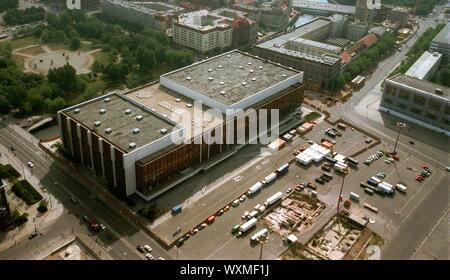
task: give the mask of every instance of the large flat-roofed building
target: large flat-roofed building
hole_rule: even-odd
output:
[[[428,80],[432,78],[437,71],[441,62],[442,54],[436,52],[432,53],[427,51],[425,51],[419,58],[408,70],[405,75],[419,79],[424,80]]]
[[[246,110],[252,108],[257,110],[256,118],[260,119],[259,109],[279,109],[279,119],[286,120],[299,108],[303,99],[303,73],[235,50],[180,69],[161,76],[159,81],[122,94],[112,93],[62,110],[58,114],[64,148],[72,157],[74,161],[84,164],[106,179],[109,187],[121,194],[128,196],[135,193],[148,200],[153,198],[182,181],[187,175],[201,170],[202,166],[221,160],[225,156],[233,153],[241,146],[253,140],[249,128],[249,117],[237,117],[229,110],[236,109]],[[181,137],[186,137],[183,143],[173,141]],[[271,122],[272,116],[269,112],[267,123]],[[198,102],[202,103],[201,109],[197,106]]]
[[[443,54],[444,58],[449,59],[450,59],[450,23],[447,23],[445,27],[440,31],[432,41],[430,45],[430,51],[436,51],[442,54]]]
[[[450,88],[445,87],[431,82],[407,76],[402,74],[399,74],[391,78],[385,80],[384,90],[379,110],[391,113],[430,128],[450,135]]]
[[[161,2],[138,2],[118,0],[100,0],[100,4],[101,12],[106,15],[124,21],[140,25],[144,27],[149,27],[170,33],[174,18],[185,9],[176,6]]]
[[[279,36],[256,45],[252,50],[253,53],[259,56],[284,65],[304,72],[304,79],[306,84],[316,88],[320,88],[324,87],[338,76],[341,70],[341,58],[339,54],[341,48],[336,46],[318,42],[327,39],[331,31],[332,23],[329,19],[319,18],[288,33],[283,34]]]

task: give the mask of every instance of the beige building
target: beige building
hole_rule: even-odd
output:
[[[218,15],[215,15],[206,10],[201,10],[194,12],[180,15],[178,21],[174,22],[173,29],[173,41],[175,44],[187,47],[202,53],[207,53],[212,51],[228,49],[232,47],[233,31],[231,22],[227,19]]]

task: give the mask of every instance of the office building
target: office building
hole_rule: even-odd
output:
[[[430,51],[435,52],[435,51],[441,53],[445,59],[450,59],[450,23],[447,23],[445,27],[440,31],[432,41],[430,45]]]
[[[424,80],[429,80],[432,78],[439,68],[442,56],[441,54],[436,52],[432,53],[427,51],[425,51],[420,57],[408,70],[405,75],[419,79]]]

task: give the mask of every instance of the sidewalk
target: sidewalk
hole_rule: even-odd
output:
[[[17,197],[10,191],[10,187],[7,187],[7,195],[11,211],[12,213],[17,207],[20,213],[29,213],[28,221],[23,225],[1,235],[0,236],[0,252],[12,247],[17,243],[34,232],[36,227],[38,232],[49,226],[55,220],[62,215],[64,209],[62,205],[54,196],[42,189],[39,178],[37,178],[14,157],[6,148],[0,145],[0,153],[1,151],[0,163],[5,164],[10,163],[21,175],[20,180],[24,176],[29,183],[42,195],[43,199],[48,200],[48,211],[44,213],[39,213],[37,210],[39,203],[32,205],[26,205],[22,199]]]

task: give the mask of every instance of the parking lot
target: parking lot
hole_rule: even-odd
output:
[[[237,175],[221,183],[220,188],[206,195],[190,205],[179,214],[158,225],[158,229],[170,239],[175,240],[205,221],[210,215],[214,215],[228,204],[231,208],[220,216],[216,216],[215,221],[189,238],[178,249],[178,258],[209,259],[225,259],[229,258],[248,259],[259,259],[260,246],[251,245],[250,236],[264,228],[269,228],[269,241],[264,246],[263,259],[275,259],[286,247],[279,232],[274,231],[261,216],[255,227],[238,239],[231,232],[232,227],[244,221],[240,218],[245,211],[251,211],[255,205],[264,203],[267,198],[280,190],[287,197],[286,190],[302,183],[311,183],[315,185],[318,197],[327,207],[323,219],[329,219],[335,214],[331,210],[335,210],[344,174],[331,169],[333,178],[328,182],[321,184],[315,182],[315,178],[325,173],[321,168],[325,161],[304,166],[294,161],[294,151],[310,145],[309,140],[319,144],[323,137],[334,142],[333,151],[346,156],[357,154],[354,158],[360,162],[356,167],[352,167],[344,182],[343,189],[343,200],[349,199],[350,191],[359,195],[359,202],[353,201],[349,211],[360,217],[366,217],[373,221],[367,226],[383,238],[388,238],[412,210],[420,199],[427,194],[427,189],[444,176],[444,172],[420,160],[414,156],[397,149],[399,161],[392,160],[389,164],[385,162],[388,156],[382,156],[368,165],[363,163],[368,157],[379,151],[391,152],[394,148],[383,143],[377,144],[377,140],[356,129],[338,130],[342,136],[331,137],[325,134],[325,130],[334,126],[326,122],[321,122],[310,132],[303,137],[297,136],[284,148],[276,154],[263,157],[258,161],[242,170],[238,169]],[[393,185],[400,183],[408,187],[406,193],[397,192],[392,196],[365,193],[360,183],[382,171],[386,176],[383,180]],[[278,178],[254,196],[249,197],[237,207],[232,207],[231,202],[238,198],[252,186],[285,162],[291,162],[288,173]],[[430,168],[433,173],[422,182],[415,181],[416,174],[422,172],[423,166]],[[364,202],[379,209],[377,214],[363,207]],[[177,227],[181,227],[181,233],[173,235]],[[301,239],[303,233],[297,232],[297,236]],[[309,194],[310,190],[306,188],[304,192]],[[171,251],[175,256],[175,247]],[[271,212],[266,211],[265,216]]]

